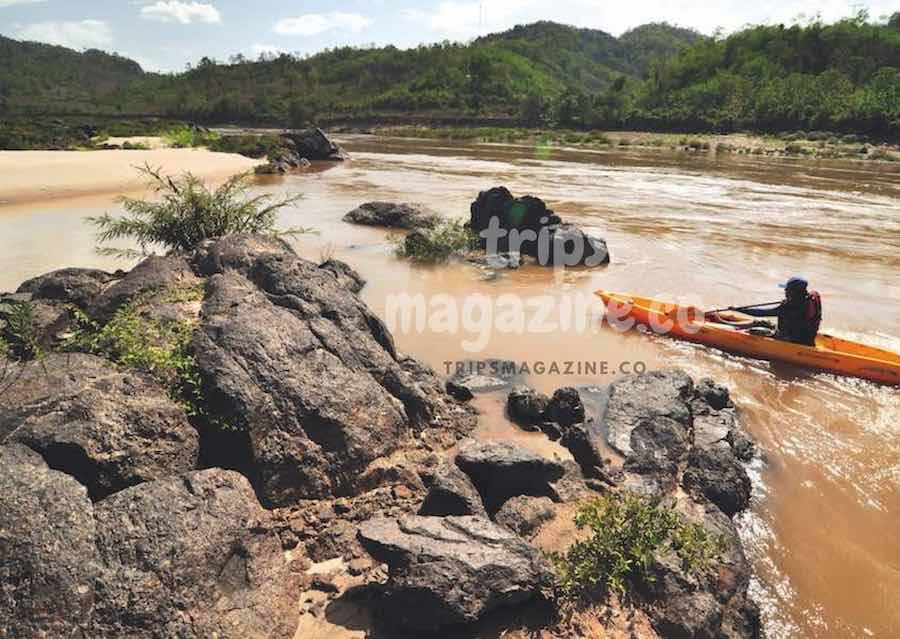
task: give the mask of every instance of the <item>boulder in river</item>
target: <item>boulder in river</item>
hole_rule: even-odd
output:
[[[433,228],[440,221],[441,217],[419,205],[378,201],[371,201],[363,204],[346,214],[342,219],[346,222],[363,225],[412,230],[423,228]]]
[[[299,157],[312,161],[322,160],[331,161],[343,161],[349,159],[348,154],[338,145],[334,142],[319,128],[285,133],[280,137],[288,143],[289,149],[295,152]]]
[[[566,224],[539,198],[528,196],[517,198],[505,187],[496,187],[480,193],[470,208],[469,229],[480,237],[481,247],[492,253],[519,252],[537,259],[538,263],[544,266],[596,266],[609,264],[609,253],[605,242],[570,224]],[[484,232],[492,228],[497,230],[496,245],[489,246]]]
[[[389,578],[378,606],[386,622],[408,629],[434,630],[447,626],[473,622],[499,608],[516,605],[541,596],[543,590],[552,584],[551,569],[539,552],[514,533],[482,517],[431,517],[410,516],[397,519],[373,519],[359,526],[359,540],[375,559],[388,565]]]

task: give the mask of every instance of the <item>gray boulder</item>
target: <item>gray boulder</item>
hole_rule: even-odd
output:
[[[563,477],[564,469],[561,463],[544,457],[513,443],[470,440],[462,444],[455,459],[456,465],[470,478],[477,489],[488,512],[495,514],[508,499],[519,495],[548,496],[558,500],[558,496],[552,484]]]
[[[118,493],[96,504],[97,547],[103,567],[98,583],[91,636],[151,639],[162,637],[243,639],[247,637],[292,638],[298,621],[296,599],[300,586],[299,576],[290,571],[276,535],[267,531],[268,514],[261,508],[246,478],[234,472],[213,469],[146,483]]]
[[[86,639],[93,635],[86,631],[94,604],[94,581],[97,575],[97,551],[94,544],[95,526],[91,503],[83,486],[62,472],[51,470],[38,454],[20,444],[0,446],[0,637],[73,637]]]
[[[398,203],[376,201],[364,203],[343,217],[344,222],[363,225],[412,230],[412,229],[429,228],[435,227],[440,220],[440,216],[420,206],[406,203]]]
[[[535,534],[542,524],[553,519],[556,513],[553,507],[553,501],[546,497],[534,497],[522,495],[507,500],[493,518],[495,522],[506,527],[522,537],[528,538]]]
[[[717,506],[727,515],[732,516],[746,509],[749,505],[751,494],[751,483],[746,471],[727,444],[724,443],[713,447],[693,450],[688,459],[688,465],[683,476],[683,484],[686,490],[696,495],[701,495]]]
[[[445,626],[473,622],[496,609],[520,604],[537,597],[552,583],[552,573],[541,553],[512,532],[484,518],[471,516],[442,518],[412,516],[399,519],[372,519],[359,527],[359,541],[375,559],[388,565],[389,575],[379,607],[385,621],[402,628],[435,630]]]
[[[321,160],[330,161],[343,161],[349,159],[348,154],[338,145],[334,142],[319,128],[282,134],[282,138],[287,142],[291,150],[295,152],[298,157],[313,161]]]
[[[686,428],[690,426],[691,412],[689,403],[693,393],[693,381],[685,372],[677,370],[654,372],[626,377],[611,383],[609,390],[609,397],[606,409],[605,421],[609,444],[615,449],[626,456],[632,452],[632,431],[641,424],[649,423],[660,417],[666,417]]]
[[[46,356],[39,363],[16,363],[0,409],[0,433],[9,432],[5,441],[22,443],[39,452],[52,468],[66,472],[84,485],[94,500],[139,483],[191,470],[196,467],[199,451],[199,438],[183,411],[158,384],[145,375],[117,367],[111,362],[91,355],[54,353]]]
[[[334,259],[330,259],[319,265],[319,268],[332,274],[341,286],[353,293],[357,294],[363,289],[366,284],[366,280],[349,265],[342,261]]]
[[[512,420],[523,425],[538,425],[545,421],[545,412],[550,401],[547,396],[531,388],[524,386],[516,386],[510,392],[507,398],[507,413]]]
[[[438,466],[427,479],[428,492],[419,511],[419,515],[432,516],[463,515],[486,515],[480,496],[468,476],[453,464],[445,463]]]
[[[31,293],[34,300],[44,300],[73,304],[83,309],[107,287],[118,276],[98,269],[70,268],[64,268],[25,281],[17,289],[17,293]]]
[[[555,391],[547,406],[545,413],[546,419],[556,423],[563,427],[564,431],[566,427],[585,421],[585,409],[577,389],[570,387],[564,387]]]

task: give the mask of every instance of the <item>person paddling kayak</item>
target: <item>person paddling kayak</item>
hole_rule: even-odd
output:
[[[733,307],[728,308],[755,317],[778,317],[777,338],[810,346],[814,346],[822,318],[822,305],[820,296],[818,292],[808,290],[808,281],[801,277],[793,276],[786,283],[778,285],[785,290],[785,299],[773,308]]]

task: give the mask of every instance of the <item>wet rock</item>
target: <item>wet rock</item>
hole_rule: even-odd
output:
[[[54,353],[46,356],[38,363],[17,364],[0,409],[0,433],[9,432],[6,441],[22,443],[39,452],[53,468],[67,473],[86,486],[93,499],[100,499],[109,494],[139,483],[195,469],[199,452],[199,437],[180,407],[171,400],[165,390],[147,376],[115,366],[112,362],[91,355]]]
[[[642,421],[632,430],[631,435],[629,459],[633,457],[644,459],[652,458],[662,464],[669,464],[676,465],[684,459],[690,447],[688,429],[684,424],[665,416],[659,416],[652,419]]]
[[[727,444],[721,444],[715,447],[693,450],[690,455],[687,468],[684,473],[683,482],[685,489],[696,495],[701,495],[716,505],[727,515],[732,516],[748,507],[751,494],[751,483],[749,477]]]
[[[562,426],[564,431],[568,427],[577,423],[583,422],[585,418],[585,409],[577,389],[570,387],[564,387],[555,391],[547,406],[545,413],[545,418],[549,421],[555,422]]]
[[[522,447],[508,442],[485,442],[470,440],[462,444],[456,456],[455,463],[472,481],[479,493],[488,512],[495,514],[508,498],[520,495],[545,496],[559,499],[551,484],[563,477],[564,471],[562,466],[559,462],[541,456]]]
[[[434,516],[461,515],[486,515],[480,496],[468,476],[452,464],[445,463],[437,467],[428,479],[429,487],[427,495],[419,511],[419,515]]]
[[[692,403],[694,442],[695,446],[702,447],[707,447],[726,440],[731,432],[736,428],[736,416],[733,408],[726,408],[719,410],[714,410],[704,400],[696,400]]]
[[[541,199],[530,196],[515,198],[506,187],[496,187],[480,193],[471,206],[469,226],[474,233],[479,234],[490,227],[493,219],[497,228],[507,231],[498,240],[496,246],[487,246],[487,238],[481,238],[482,248],[493,254],[516,252],[536,258],[539,264],[546,266],[597,266],[609,263],[609,255],[605,242],[601,239],[590,236],[577,227],[563,222]]]
[[[691,414],[689,403],[693,393],[693,381],[685,372],[677,370],[654,372],[626,377],[611,383],[609,390],[609,397],[606,409],[605,422],[609,444],[615,449],[626,456],[632,452],[632,431],[642,423],[647,424],[659,417],[665,417],[687,428],[690,424]]]
[[[337,280],[339,284],[344,288],[355,294],[359,293],[365,286],[366,280],[348,264],[342,261],[334,259],[330,259],[319,265],[319,268],[332,274]]]
[[[735,456],[742,462],[750,462],[757,454],[756,444],[748,435],[737,427],[729,432],[726,440],[730,445]]]
[[[82,309],[86,308],[91,301],[102,293],[105,287],[116,279],[117,275],[95,269],[73,268],[64,268],[28,280],[22,283],[16,291],[20,293],[31,293],[34,300],[46,300],[73,304]]]
[[[542,524],[553,519],[555,515],[552,500],[546,497],[517,496],[506,501],[494,517],[495,522],[506,527],[521,536],[527,538],[535,534]]]
[[[403,229],[434,228],[441,219],[438,215],[420,206],[406,203],[398,203],[375,201],[366,203],[344,215],[343,220],[350,223],[364,225]]]
[[[0,637],[81,637],[90,620],[94,602],[94,581],[98,569],[96,548],[94,544],[95,526],[91,503],[83,486],[64,473],[50,469],[38,454],[19,444],[0,446]]]
[[[601,423],[593,418],[583,422],[570,425],[564,429],[560,441],[570,452],[580,468],[585,477],[600,478],[604,476],[603,469],[605,465],[603,455],[602,442],[605,437]]]
[[[550,399],[545,395],[525,386],[516,386],[510,392],[507,398],[507,411],[509,416],[513,421],[525,425],[538,425],[545,421],[545,415]]]
[[[286,140],[290,147],[299,157],[314,161],[320,160],[335,161],[343,161],[349,159],[348,154],[338,145],[334,142],[319,128],[309,130],[282,134],[282,139]]]
[[[718,411],[727,408],[735,407],[730,398],[729,390],[725,387],[716,383],[711,378],[703,378],[695,385],[695,393],[701,399],[713,410]]]
[[[399,627],[423,630],[434,630],[445,626],[473,622],[497,608],[518,605],[540,596],[543,588],[550,585],[552,577],[549,566],[538,551],[512,532],[483,518],[470,516],[444,518],[412,516],[398,519],[374,519],[360,525],[359,540],[375,559],[388,564],[390,575],[378,606],[385,621]]]
[[[96,504],[97,546],[103,567],[99,580],[92,636],[110,636],[149,639],[162,636],[198,639],[206,637],[238,638],[253,637],[292,638],[299,618],[295,602],[301,578],[290,571],[277,537],[266,529],[267,514],[262,510],[246,478],[234,472],[212,469],[147,483],[122,491]]]
[[[446,386],[449,393],[458,399],[465,401],[473,398],[475,394],[488,393],[507,389],[522,381],[516,362],[506,360],[489,359],[485,360],[457,362],[453,373]]]
[[[139,299],[149,302],[149,296],[165,297],[175,290],[201,286],[201,280],[195,276],[187,259],[179,256],[154,256],[146,258],[122,278],[109,286],[87,306],[87,314],[94,320],[101,323],[109,321],[118,309],[130,302]]]

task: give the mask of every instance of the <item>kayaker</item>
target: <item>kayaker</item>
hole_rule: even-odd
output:
[[[785,299],[776,307],[767,309],[753,308],[742,308],[739,312],[756,317],[778,317],[777,338],[806,345],[813,346],[819,329],[822,317],[822,305],[819,293],[815,291],[808,291],[808,281],[801,277],[793,276],[786,283],[778,285],[785,290]],[[738,310],[731,306],[730,310]]]

